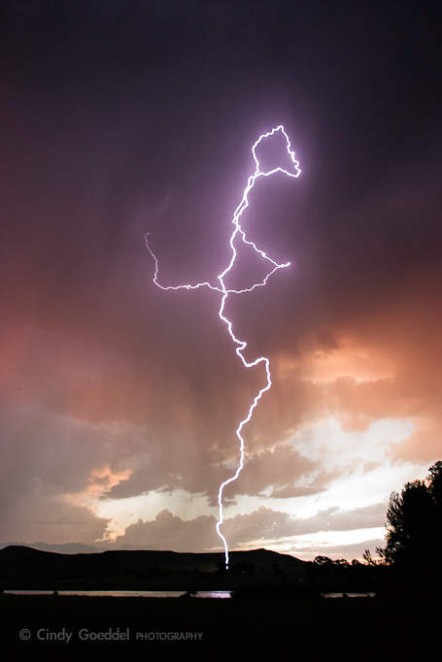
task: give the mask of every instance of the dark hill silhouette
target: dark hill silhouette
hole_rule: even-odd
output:
[[[95,553],[105,550],[102,547],[89,545],[82,543],[67,543],[53,544],[42,542],[28,542],[24,543],[20,542],[10,541],[8,542],[0,543],[0,550],[9,547],[21,547],[26,546],[38,550],[66,554],[89,553]],[[124,549],[131,549],[131,547],[124,547]]]
[[[4,589],[70,589],[173,590],[234,588],[248,585],[253,577],[253,582],[268,586],[285,581],[290,584],[297,583],[304,578],[306,563],[293,557],[262,549],[243,552],[232,552],[229,572],[224,571],[224,557],[222,553],[181,553],[169,551],[124,550],[93,553],[63,554],[39,550],[24,546],[8,546],[0,551],[0,587]]]

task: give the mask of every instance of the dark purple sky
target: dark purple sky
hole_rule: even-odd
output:
[[[214,494],[237,457],[233,429],[262,379],[241,369],[217,317],[213,294],[163,293],[152,285],[153,266],[142,237],[149,230],[167,282],[207,280],[225,263],[229,222],[251,168],[250,146],[261,132],[283,122],[303,169],[297,182],[269,181],[257,192],[247,223],[257,242],[294,267],[276,275],[268,288],[232,305],[232,315],[253,351],[271,356],[275,384],[248,430],[247,467],[231,491],[226,529],[234,547],[265,546],[309,557],[322,553],[352,556],[380,539],[389,492],[421,474],[440,454],[442,278],[440,73],[441,47],[436,32],[440,19],[438,2],[335,3],[126,1],[28,2],[14,0],[1,5],[0,170],[0,441],[2,541],[60,543],[118,539],[117,544],[185,550],[216,548]]]

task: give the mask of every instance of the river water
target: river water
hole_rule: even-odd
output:
[[[61,590],[56,593],[60,596],[105,597],[126,597],[149,598],[178,598],[183,596],[187,593],[184,591],[130,591],[112,590],[102,591]],[[191,597],[200,598],[225,599],[231,598],[231,591],[197,591]],[[47,590],[4,590],[2,594],[17,595],[53,595],[55,591]]]
[[[185,591],[146,591],[102,590],[93,591],[87,590],[83,591],[79,590],[59,590],[56,595],[65,596],[98,597],[110,597],[163,598],[180,598],[187,594]],[[192,594],[192,597],[197,598],[224,599],[228,599],[232,597],[232,591],[198,591]],[[370,598],[375,596],[375,592],[360,593],[350,592],[348,593],[336,592],[322,594],[322,597],[329,599],[338,598]],[[33,595],[53,595],[55,591],[47,590],[4,590],[3,594],[32,596]]]

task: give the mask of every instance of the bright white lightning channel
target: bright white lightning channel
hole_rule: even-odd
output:
[[[153,259],[155,267],[153,281],[156,286],[165,291],[174,290],[197,290],[201,288],[207,288],[221,294],[218,316],[225,326],[232,341],[236,347],[235,351],[245,368],[252,368],[260,365],[264,366],[266,378],[265,384],[258,392],[249,406],[246,416],[240,421],[236,429],[236,434],[239,444],[239,459],[235,473],[220,484],[218,492],[218,501],[219,515],[216,527],[216,531],[223,544],[225,557],[225,568],[229,569],[229,550],[227,541],[221,530],[224,520],[223,495],[225,488],[230,484],[237,480],[244,466],[245,454],[245,443],[243,435],[243,428],[251,421],[253,413],[264,393],[270,390],[272,384],[269,357],[261,356],[252,361],[248,361],[244,355],[247,345],[246,341],[237,337],[233,328],[233,322],[224,314],[229,295],[248,293],[259,287],[265,286],[270,278],[277,270],[290,267],[290,262],[284,263],[279,263],[268,255],[265,251],[257,247],[255,243],[247,238],[246,232],[241,225],[241,219],[244,212],[250,205],[249,197],[258,179],[262,177],[269,177],[279,173],[292,178],[298,178],[301,172],[299,164],[291,147],[289,138],[283,126],[280,125],[259,136],[253,145],[251,150],[255,168],[254,172],[249,176],[240,202],[235,210],[231,221],[233,229],[229,239],[230,253],[230,259],[226,267],[216,277],[216,285],[208,281],[194,284],[163,285],[158,281],[159,267],[159,261],[152,249],[149,242],[149,233],[145,235],[146,246]],[[238,258],[238,241],[250,247],[263,259],[268,263],[269,270],[263,279],[244,289],[231,289],[226,286],[225,280],[232,270]],[[282,136],[285,142],[285,151],[289,158],[290,170],[286,167],[278,166],[268,169],[262,167],[255,151],[262,142],[278,133]]]

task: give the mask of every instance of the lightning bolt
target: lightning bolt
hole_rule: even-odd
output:
[[[249,343],[235,335],[232,321],[227,317],[225,310],[229,295],[249,293],[260,287],[264,287],[275,272],[290,266],[290,262],[280,263],[275,260],[248,238],[241,224],[243,214],[250,204],[250,196],[258,180],[263,177],[269,177],[278,173],[293,178],[299,177],[301,171],[284,126],[280,125],[258,137],[251,149],[255,170],[248,178],[240,202],[235,210],[231,221],[233,228],[229,239],[230,259],[226,267],[216,277],[215,284],[207,281],[194,284],[164,285],[159,282],[159,261],[149,243],[149,232],[145,236],[145,243],[154,263],[154,272],[153,281],[156,286],[165,291],[189,290],[191,291],[206,288],[221,294],[218,317],[225,326],[235,348],[235,351],[245,368],[250,369],[262,364],[265,371],[265,383],[253,399],[244,418],[240,421],[235,431],[239,446],[239,459],[235,473],[220,484],[218,492],[218,503],[219,515],[215,530],[223,543],[226,571],[229,567],[229,550],[228,543],[221,530],[224,520],[223,494],[226,487],[237,480],[244,466],[245,456],[245,442],[242,429],[251,421],[254,412],[264,393],[270,390],[272,384],[269,357],[260,356],[251,361],[247,360],[244,353]],[[238,258],[238,243],[248,246],[268,264],[268,272],[262,280],[245,289],[232,289],[226,286],[226,279],[232,270]],[[283,137],[290,165],[290,170],[285,167],[279,166],[269,169],[263,168],[257,155],[257,148],[262,142],[278,133]]]

